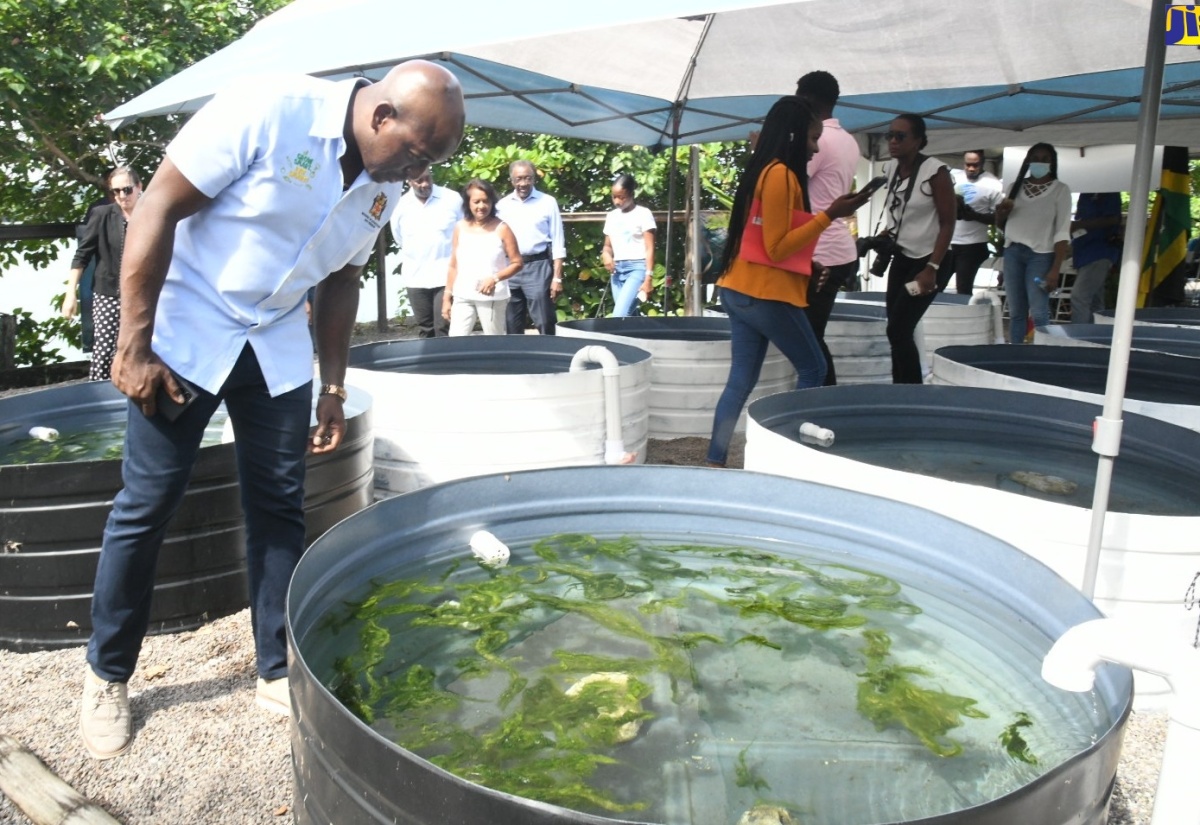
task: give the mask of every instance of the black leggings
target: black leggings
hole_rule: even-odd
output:
[[[917,384],[924,383],[919,351],[914,340],[914,334],[917,325],[937,294],[933,293],[914,297],[908,294],[905,285],[916,278],[928,262],[930,256],[914,259],[896,252],[888,273],[886,298],[887,314],[887,335],[891,348],[893,384]]]
[[[811,279],[807,295],[808,305],[805,309],[805,313],[816,336],[827,363],[827,370],[823,386],[836,386],[836,374],[832,355],[824,339],[825,330],[838,293],[842,287],[849,286],[857,279],[859,264],[857,260],[849,263],[829,267],[830,274],[822,290],[817,290],[815,278]]]

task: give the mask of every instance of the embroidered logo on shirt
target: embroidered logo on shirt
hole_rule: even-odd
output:
[[[289,157],[287,160],[291,167],[290,171],[286,166],[281,168],[285,180],[312,189],[311,182],[321,167],[307,152],[302,152],[293,159]]]
[[[388,199],[386,193],[380,192],[375,196],[369,213],[372,219],[379,221],[386,207]]]

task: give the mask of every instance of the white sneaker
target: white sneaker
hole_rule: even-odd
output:
[[[291,716],[291,707],[287,676],[276,679],[266,680],[260,677],[257,681],[256,698],[256,704],[263,709],[285,716]]]
[[[131,717],[126,684],[121,682],[107,682],[99,677],[88,667],[85,677],[80,722],[80,731],[85,747],[92,757],[102,760],[113,758],[122,754],[130,747],[132,736]]]

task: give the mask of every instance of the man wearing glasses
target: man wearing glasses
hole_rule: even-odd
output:
[[[510,164],[510,180],[515,190],[496,204],[497,216],[508,225],[515,235],[524,265],[519,273],[508,280],[510,287],[510,299],[506,316],[506,334],[524,334],[529,316],[540,334],[555,335],[557,317],[555,303],[562,290],[562,272],[565,250],[563,223],[556,199],[535,189],[536,169],[530,161],[520,160]]]
[[[73,259],[62,309],[63,316],[69,319],[75,315],[79,307],[78,293],[82,276],[89,263],[95,263],[92,285],[92,318],[94,338],[89,376],[90,381],[109,381],[118,338],[120,315],[120,273],[126,226],[141,193],[140,177],[130,167],[122,166],[114,170],[108,178],[108,191],[114,202],[89,211],[87,223]]]
[[[328,453],[338,448],[345,433],[344,380],[363,267],[402,193],[402,184],[453,153],[463,136],[464,108],[461,86],[451,73],[433,63],[412,61],[397,66],[376,84],[359,78],[336,82],[303,76],[283,77],[219,93],[185,125],[171,144],[130,222],[122,265],[121,328],[113,371],[114,384],[129,398],[122,482],[105,529],[94,589],[80,727],[86,750],[98,760],[118,756],[130,746],[133,730],[126,682],[134,672],[149,620],[156,564],[167,522],[180,505],[208,422],[223,400],[233,426],[246,531],[246,561],[258,674],[256,704],[285,716],[290,712],[284,608],[288,581],[304,549],[305,452]],[[315,285],[314,325],[321,385],[311,439],[314,367],[304,300]]]

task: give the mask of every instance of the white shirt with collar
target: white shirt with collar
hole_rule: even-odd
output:
[[[336,82],[298,76],[265,80],[252,89],[238,87],[216,96],[185,125],[166,152],[185,178],[212,201],[177,226],[172,261],[157,305],[153,349],[168,365],[209,392],[219,391],[247,341],[253,347],[271,395],[280,395],[313,379],[312,350],[304,307],[307,290],[347,264],[362,265],[369,261],[377,235],[401,196],[402,184],[373,182],[364,170],[345,193],[339,160],[346,148],[342,132],[352,92],[361,79]]]
[[[537,254],[549,250],[551,259],[562,259],[566,258],[563,224],[558,205],[553,197],[532,188],[529,197],[523,200],[514,192],[500,199],[496,206],[497,215],[513,230],[521,255]]]
[[[423,203],[412,189],[402,196],[391,219],[392,232],[400,247],[401,263],[400,285],[409,288],[435,289],[446,285],[454,227],[463,216],[462,199],[459,194],[445,187],[434,185],[428,198]]]

